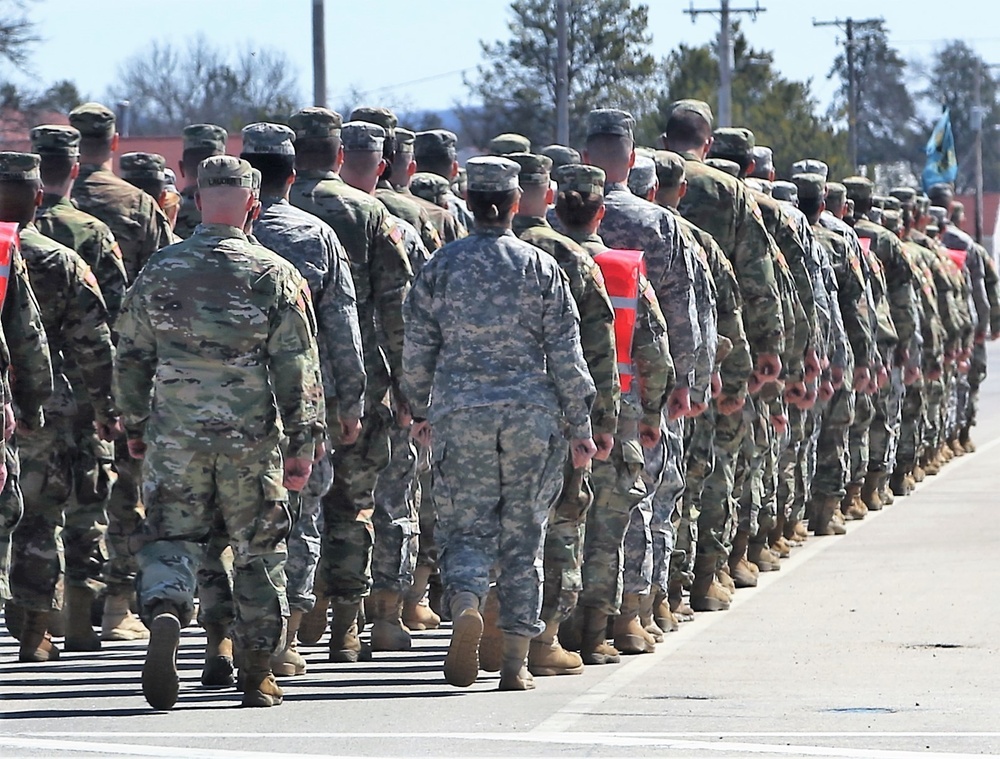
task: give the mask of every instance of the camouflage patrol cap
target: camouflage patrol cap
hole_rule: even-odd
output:
[[[928,214],[940,225],[946,222],[948,218],[948,212],[946,208],[941,206],[929,206]]]
[[[766,146],[758,145],[753,148],[752,155],[755,165],[753,172],[753,176],[766,179],[774,169],[773,158],[773,152],[771,148]]]
[[[742,158],[750,158],[755,145],[755,139],[752,131],[746,128],[738,127],[727,127],[716,129],[713,134],[713,142],[709,156],[738,156]]]
[[[705,164],[709,166],[732,176],[738,178],[741,171],[741,166],[735,162],[727,159],[716,157],[705,159]]]
[[[467,171],[464,167],[460,167],[456,175],[451,181],[450,185],[454,193],[465,195],[464,194],[467,189],[468,176]]]
[[[646,156],[639,156],[637,155],[628,175],[627,183],[629,188],[632,193],[640,197],[645,197],[657,182],[656,165],[653,159]]]
[[[797,161],[792,165],[791,172],[792,177],[801,174],[810,173],[819,175],[826,179],[829,174],[829,168],[826,163],[818,159],[809,158]]]
[[[212,124],[204,123],[200,124],[193,124],[185,126],[182,132],[183,150],[212,150],[216,156],[225,153],[228,139],[228,132],[220,126]]]
[[[325,139],[333,137],[339,137],[343,121],[339,113],[320,107],[307,107],[291,115],[288,120],[288,125],[295,133],[296,139],[309,138]]]
[[[560,191],[569,192],[576,192],[582,195],[599,195],[603,196],[606,177],[604,170],[598,167],[576,163],[562,165],[555,170],[554,175]]]
[[[931,204],[930,198],[926,195],[920,193],[915,200],[918,210],[922,215],[926,214]]]
[[[952,205],[952,212],[960,210],[964,212],[964,204],[963,202],[955,200]]]
[[[929,237],[933,238],[940,232],[940,228],[937,224],[933,223],[928,223],[924,229],[924,231]]]
[[[900,210],[885,209],[882,214],[882,225],[891,232],[898,232],[901,227],[902,216]]]
[[[120,176],[125,179],[150,179],[164,181],[165,177],[166,160],[162,155],[145,152],[131,152],[122,155],[119,162]]]
[[[365,122],[378,125],[385,131],[385,136],[389,138],[395,137],[395,131],[398,125],[398,120],[395,114],[391,110],[381,107],[362,106],[354,109],[350,116],[349,122]]]
[[[903,186],[900,186],[890,189],[889,194],[898,199],[906,207],[912,207],[916,200],[917,196],[917,192],[914,188]]]
[[[364,121],[351,121],[342,125],[341,138],[345,152],[375,152],[382,153],[387,130],[377,124]]]
[[[595,109],[588,114],[587,123],[587,136],[602,135],[615,135],[633,138],[633,128],[635,124],[635,120],[631,114],[625,111],[616,109]]]
[[[847,191],[844,184],[836,182],[828,182],[826,196],[829,202],[833,204],[843,204],[846,200]]]
[[[778,200],[796,203],[798,199],[798,189],[794,183],[782,180],[774,181],[771,196]]]
[[[259,198],[262,184],[262,173],[257,168],[253,167],[251,169],[251,191],[254,196],[255,197]]]
[[[33,153],[6,151],[0,153],[0,182],[20,182],[40,179],[40,156]]]
[[[489,156],[481,156],[470,159],[466,164],[468,179],[468,191],[473,192],[504,192],[519,189],[518,176],[521,167],[518,163],[503,157]]]
[[[747,177],[744,182],[750,187],[766,195],[772,195],[773,183],[769,180],[758,177]]]
[[[207,158],[199,164],[198,173],[198,188],[202,189],[223,186],[242,188],[252,188],[252,167],[246,160],[228,155],[219,155]]]
[[[58,125],[38,125],[31,130],[30,135],[32,150],[39,155],[61,155],[75,157],[79,155],[80,132],[75,127]]]
[[[71,125],[78,130],[83,137],[111,137],[115,131],[116,118],[114,112],[102,104],[94,102],[88,102],[78,106],[69,113],[69,120]]]
[[[578,164],[581,160],[581,154],[576,150],[570,147],[556,144],[552,144],[545,147],[539,152],[551,159],[554,167],[572,164]]]
[[[527,152],[514,152],[503,157],[515,162],[520,166],[518,179],[521,185],[548,185],[552,168],[552,160],[546,156]]]
[[[684,158],[676,152],[660,150],[654,153],[654,160],[656,167],[656,173],[661,189],[673,189],[679,186],[685,175],[686,170]]]
[[[845,186],[848,197],[856,201],[865,201],[873,199],[874,186],[871,180],[865,177],[859,176],[851,176],[841,180],[841,184]]]
[[[436,203],[445,195],[450,191],[450,182],[445,178],[437,174],[430,172],[416,172],[411,179],[410,190],[415,195],[431,202]]]
[[[495,156],[505,156],[515,153],[531,153],[531,141],[526,137],[516,133],[505,133],[497,136],[490,140],[488,147],[488,153]]]
[[[407,129],[400,127],[396,127],[395,131],[396,147],[397,152],[414,152],[415,133]]]
[[[246,125],[242,130],[242,143],[241,154],[254,155],[294,155],[294,143],[295,133],[291,128],[282,124],[262,122]]]
[[[414,154],[418,161],[422,159],[448,158],[454,160],[456,156],[457,137],[453,132],[442,129],[436,129],[416,133],[414,144]]]
[[[714,123],[714,117],[711,108],[707,102],[693,99],[681,99],[672,103],[670,107],[670,118],[676,113],[690,112],[694,113],[701,117],[711,128]]]
[[[873,206],[879,209],[884,208],[886,199],[885,196],[877,195],[873,195],[871,201]]]
[[[891,196],[884,198],[884,203],[883,207],[885,210],[898,211],[902,210],[902,204],[899,199]]]
[[[796,175],[792,180],[796,187],[798,192],[798,196],[802,199],[821,199],[825,197],[826,189],[826,180],[821,174],[810,172],[807,172]]]
[[[936,195],[945,194],[954,194],[954,186],[950,183],[944,182],[940,182],[932,185],[927,191],[928,196],[932,198]]]
[[[165,185],[164,190],[168,192],[178,193],[176,186],[176,174],[171,168],[164,168],[164,179]]]

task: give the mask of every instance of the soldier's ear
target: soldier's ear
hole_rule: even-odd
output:
[[[553,188],[550,183],[547,189],[545,197],[545,201],[547,206],[553,205],[555,196],[555,192]]]
[[[598,209],[595,215],[595,219],[599,222],[602,221],[605,216],[606,212],[606,206],[602,204]]]
[[[410,178],[415,174],[417,170],[417,166],[415,161],[411,159],[407,167],[407,177]]]
[[[686,178],[681,181],[679,187],[678,200],[683,199],[687,192],[688,188],[688,183]]]
[[[120,142],[120,135],[116,132],[112,139],[111,144],[111,152],[115,154],[118,150]]]
[[[747,176],[752,175],[756,167],[756,161],[753,159],[751,159],[746,172]]]
[[[182,178],[186,178],[183,161],[179,161],[177,165],[179,170],[179,173]]]
[[[200,193],[200,191],[196,190],[194,197],[196,207],[200,212],[202,209],[202,203]]]
[[[73,180],[77,179],[79,174],[80,166],[79,162],[76,162],[70,171],[70,179]]]
[[[453,160],[452,167],[450,178],[449,176],[448,179],[454,179],[459,173],[459,164],[457,160]]]
[[[630,153],[628,165],[630,169],[634,166],[636,156],[634,148],[630,151]]]

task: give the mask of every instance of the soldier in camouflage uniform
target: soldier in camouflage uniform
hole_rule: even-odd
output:
[[[347,254],[332,228],[322,220],[289,204],[288,195],[294,176],[294,132],[284,125],[260,123],[243,127],[241,156],[262,173],[261,210],[253,225],[254,240],[292,263],[308,282],[318,326],[318,341],[328,412],[328,427],[339,427],[342,440],[350,442],[359,434],[364,397],[365,377],[354,286]],[[320,558],[321,534],[321,500],[332,484],[333,470],[328,454],[315,463],[308,487],[298,496],[299,511],[288,540],[287,589],[290,613],[285,649],[271,662],[276,677],[305,674],[305,662],[296,650],[296,635],[304,614],[314,607],[313,583]]]
[[[174,233],[183,240],[189,237],[201,220],[201,213],[193,199],[197,190],[198,168],[201,162],[208,157],[225,154],[227,146],[228,134],[224,128],[213,124],[192,124],[184,127],[182,134],[183,153],[179,167],[181,178],[185,180],[185,184],[181,191],[182,200],[174,227]]]
[[[279,705],[283,694],[271,675],[270,658],[281,646],[288,612],[284,580],[285,541],[291,527],[287,489],[301,490],[309,478],[316,440],[323,434],[323,392],[308,285],[289,262],[248,241],[241,227],[255,201],[250,190],[251,166],[241,159],[221,156],[208,159],[199,167],[199,202],[205,217],[190,240],[171,246],[153,258],[128,294],[119,323],[119,351],[115,368],[115,387],[122,398],[130,452],[143,460],[146,519],[139,552],[141,608],[152,634],[142,676],[144,697],[156,709],[170,709],[176,701],[179,686],[175,662],[180,630],[192,617],[196,567],[220,515],[234,552],[234,579],[237,616],[235,633],[240,652],[245,706]],[[171,376],[186,377],[181,395]],[[220,301],[228,318],[218,319]]]
[[[620,388],[614,337],[614,310],[605,288],[600,269],[587,252],[571,239],[555,231],[544,218],[555,196],[550,186],[551,160],[544,156],[523,152],[511,152],[506,157],[520,165],[519,182],[522,194],[512,228],[516,236],[551,255],[568,277],[572,294],[580,315],[580,335],[583,354],[598,393],[591,411],[591,422],[599,459],[606,460],[612,451],[620,406]],[[583,533],[594,490],[588,469],[577,470],[567,456],[564,489],[549,518],[544,553],[544,587],[541,617],[547,629],[531,643],[528,668],[534,675],[577,674],[583,671],[583,662],[577,654],[564,651],[556,637],[559,626],[575,609],[582,586]]]
[[[75,461],[82,469],[75,474],[77,508],[67,511],[67,521],[71,528],[85,532],[97,524],[106,524],[105,539],[110,556],[102,577],[95,556],[94,575],[86,585],[93,590],[101,587],[102,578],[107,589],[101,635],[102,640],[132,640],[148,637],[148,631],[131,611],[130,603],[134,594],[135,562],[127,546],[127,538],[137,530],[142,518],[141,508],[135,507],[112,511],[108,510],[111,492],[117,478],[114,468],[114,444],[100,439],[96,433],[90,404],[83,387],[76,385],[77,412],[73,431],[77,453]],[[126,287],[126,276],[119,247],[107,225],[95,217],[77,209],[69,199],[78,167],[80,133],[72,127],[44,125],[31,130],[32,147],[41,157],[40,173],[45,190],[42,204],[36,213],[35,225],[39,232],[77,252],[95,274],[109,312],[109,326],[113,324],[120,310]],[[67,620],[75,638],[91,638],[89,605],[83,603],[68,608],[77,615]]]
[[[444,196],[445,206],[468,231],[474,225],[473,219],[464,201],[451,191],[450,182],[458,175],[459,169],[456,150],[457,136],[448,130],[436,129],[417,133],[414,142],[414,156],[417,166],[417,171],[435,174],[448,180],[448,189]]]
[[[526,137],[516,133],[503,133],[491,139],[488,144],[486,154],[495,156],[508,157],[512,154],[517,153],[531,153],[531,141]]]
[[[578,315],[566,279],[552,258],[511,235],[510,224],[518,202],[518,163],[500,158],[475,158],[468,162],[470,204],[480,224],[470,237],[445,247],[423,268],[405,305],[406,330],[404,389],[414,411],[414,436],[427,442],[433,423],[433,494],[437,512],[442,578],[455,627],[445,664],[445,678],[456,686],[471,686],[478,674],[478,644],[484,627],[479,608],[488,590],[490,569],[497,563],[500,627],[504,634],[500,689],[523,690],[535,687],[526,666],[530,641],[545,629],[538,615],[543,587],[540,574],[546,518],[560,490],[567,445],[559,426],[565,425],[576,467],[584,467],[596,451],[592,438],[589,411],[595,392],[580,346]],[[492,293],[490,307],[484,308],[483,294]]]
[[[438,234],[442,244],[460,239],[468,234],[466,229],[448,209],[434,201],[430,201],[413,193],[410,184],[416,172],[416,164],[414,156],[415,133],[400,127],[395,128],[396,148],[391,167],[391,173],[388,179],[390,187],[400,194],[412,200],[427,213]],[[376,197],[380,196],[377,190]]]
[[[100,575],[99,543],[105,528],[104,510],[76,500],[86,487],[77,488],[76,475],[89,469],[76,461],[79,454],[73,428],[78,405],[73,386],[82,388],[81,403],[89,404],[98,433],[108,441],[121,427],[111,395],[112,346],[108,315],[97,281],[87,264],[75,252],[41,235],[31,222],[42,197],[38,155],[23,153],[0,153],[0,220],[20,223],[21,249],[35,287],[47,294],[40,315],[57,358],[52,367],[57,386],[45,406],[46,425],[38,430],[21,429],[18,442],[22,460],[20,483],[24,498],[24,516],[14,533],[10,579],[15,602],[25,610],[19,661],[38,662],[58,658],[58,652],[48,640],[49,619],[62,569],[59,551],[61,541],[65,547],[66,597],[70,621],[66,643],[68,650],[94,650],[101,647],[89,620],[93,578]],[[66,510],[87,510],[89,523],[65,521]]]
[[[310,618],[318,618],[321,635],[329,598],[335,606],[329,654],[333,661],[357,661],[361,648],[357,632],[357,619],[361,604],[371,589],[371,553],[374,540],[372,521],[377,476],[389,464],[389,436],[391,424],[408,425],[409,411],[399,389],[402,348],[402,305],[413,273],[398,229],[382,202],[346,184],[335,172],[343,162],[340,115],[326,109],[310,108],[294,113],[289,122],[296,135],[295,145],[297,178],[290,191],[289,202],[325,220],[333,228],[347,251],[354,280],[367,380],[363,429],[360,438],[350,445],[333,436],[335,482],[323,501],[324,524],[323,553],[320,569],[322,596],[300,630],[305,631]],[[396,412],[389,407],[390,388]]]

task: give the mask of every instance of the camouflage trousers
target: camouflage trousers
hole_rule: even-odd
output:
[[[416,565],[420,537],[419,506],[421,499],[420,484],[417,475],[417,448],[410,438],[409,430],[393,426],[389,433],[391,453],[389,465],[379,474],[374,492],[374,509],[373,522],[375,534],[371,565],[373,587],[377,590],[390,590],[402,593],[413,584],[413,571]]]
[[[436,569],[438,562],[438,551],[434,536],[434,528],[436,520],[436,514],[431,493],[430,458],[431,453],[430,449],[418,450],[418,472],[419,488],[421,496],[418,503],[419,531],[417,565],[426,566]]]
[[[829,497],[844,498],[848,476],[847,434],[854,417],[855,393],[845,386],[835,392],[822,416],[816,450],[816,472],[813,480],[812,493],[813,498]]]
[[[105,581],[110,595],[124,595],[133,593],[137,568],[136,559],[129,547],[130,538],[140,530],[145,514],[141,498],[141,483],[142,463],[129,456],[126,442],[122,439],[114,444],[114,458],[111,468],[114,484],[107,502],[108,525],[106,543],[110,559],[105,568]]]
[[[947,391],[949,379],[947,372],[941,379],[927,382],[924,387],[923,430],[921,437],[921,442],[924,448],[931,451],[938,449],[943,439],[945,422],[947,414]]]
[[[665,445],[665,458],[662,475],[653,497],[653,515],[651,526],[653,545],[653,561],[652,584],[665,591],[673,581],[687,586],[693,577],[694,554],[697,541],[697,508],[693,512],[688,510],[683,499],[687,466],[684,447],[685,428],[692,424],[683,420],[664,421],[662,435]],[[649,456],[653,450],[647,452],[647,468],[654,468]]]
[[[664,477],[668,462],[667,439],[661,428],[661,440],[651,449],[643,449],[644,461],[641,476],[646,492],[636,508],[632,509],[623,544],[624,557],[623,572],[623,594],[644,595],[649,593],[653,582],[655,549],[654,541],[659,542],[659,558],[662,563],[660,574],[665,578],[675,539],[673,528],[671,508],[658,526],[658,534],[654,535],[653,528],[656,508],[655,497]]]
[[[968,375],[958,374],[956,378],[955,392],[954,395],[955,405],[954,418],[950,435],[954,435],[958,430],[967,426],[969,415],[969,407],[971,395],[971,386]]]
[[[491,570],[495,567],[498,573],[496,588],[500,606],[499,628],[506,633],[533,638],[545,629],[541,619],[544,541],[547,518],[563,486],[563,467],[567,453],[567,443],[559,429],[558,419],[536,407],[502,404],[454,411],[433,424],[432,493],[437,514],[436,533],[446,608],[456,593],[469,591],[482,600],[488,593]]]
[[[17,436],[21,466],[19,481],[24,501],[24,514],[12,538],[11,584],[13,595],[18,604],[30,609],[48,610],[57,605],[56,588],[64,571],[66,585],[89,588],[96,593],[102,589],[102,572],[105,560],[102,543],[107,526],[105,505],[111,483],[110,470],[101,468],[101,458],[110,459],[110,446],[99,441],[94,431],[74,430],[71,420],[52,415],[43,429]]]
[[[923,412],[924,398],[922,390],[926,383],[920,382],[905,388],[901,409],[899,442],[897,447],[896,460],[896,467],[905,470],[910,470],[914,465],[920,453],[923,423]]]
[[[779,510],[784,508],[779,499],[779,468],[782,455],[792,444],[793,436],[790,428],[781,434],[772,426],[769,417],[763,417],[763,423],[758,434],[757,448],[761,456],[761,464],[758,471],[754,476],[754,486],[759,489],[760,504],[751,538],[751,542],[765,544],[778,523]],[[765,409],[765,413],[781,414],[789,419],[791,412],[781,400],[771,401],[770,409]]]
[[[356,603],[369,595],[372,585],[371,562],[375,537],[373,515],[375,510],[374,493],[379,475],[388,466],[390,459],[390,412],[385,406],[378,405],[366,412],[360,438],[353,445],[338,445],[335,441],[332,461],[335,474],[333,485],[322,501],[323,519],[323,534],[322,555],[319,571],[324,579],[325,593],[336,603]]]
[[[805,473],[806,449],[811,428],[810,423],[811,411],[803,411],[793,406],[789,406],[787,414],[789,421],[788,443],[780,450],[776,464],[776,513],[778,518],[784,517],[789,522],[803,519],[807,497],[807,490],[805,486]]]
[[[23,497],[19,486],[20,466],[15,444],[11,441],[5,444],[4,453],[8,474],[7,480],[0,495],[0,600],[8,600],[12,598],[10,583],[11,553],[11,537],[23,514]]]
[[[868,471],[877,472],[886,472],[894,469],[901,428],[902,403],[905,391],[902,369],[896,366],[890,374],[890,383],[873,397],[875,414],[870,426],[869,445]]]
[[[877,398],[863,393],[856,393],[854,419],[848,430],[847,452],[848,458],[847,484],[860,486],[863,482],[868,470],[871,453],[870,436],[870,429],[877,416]]]
[[[714,414],[715,425],[713,443],[715,465],[702,484],[699,505],[697,556],[706,566],[714,562],[716,570],[727,560],[738,517],[734,492],[736,485],[736,470],[737,460],[745,438],[749,433],[749,427],[743,414],[738,412],[732,415]]]
[[[622,602],[625,557],[624,542],[632,514],[648,492],[641,475],[645,460],[643,450],[635,435],[625,435],[625,440],[621,440],[622,424],[620,420],[619,429],[611,455],[607,461],[594,461],[592,478],[594,490],[594,501],[586,521],[582,575],[583,587],[579,600],[581,606],[597,609],[602,613],[614,616],[618,614]]]
[[[976,425],[979,390],[987,375],[987,364],[986,345],[977,343],[974,348],[968,378],[970,390],[964,417],[964,430]]]
[[[139,570],[137,581],[141,613],[148,627],[151,623],[151,613],[158,602],[170,602],[180,610],[184,626],[191,620],[197,572],[207,548],[218,552],[218,544],[210,546],[211,539],[226,535],[233,554],[234,640],[240,651],[277,651],[283,644],[286,618],[289,612],[286,598],[284,564],[287,556],[286,541],[292,526],[288,492],[283,485],[282,457],[277,448],[254,454],[237,456],[170,448],[151,442],[143,466],[143,492],[146,514],[137,555]]]
[[[581,469],[574,468],[571,459],[567,458],[563,468],[563,485],[561,495],[550,511],[546,532],[543,555],[544,571],[543,596],[541,617],[544,622],[557,624],[568,617],[576,607],[583,584],[582,575],[583,553],[586,519],[594,499],[594,493],[589,466]]]
[[[744,437],[735,473],[733,497],[738,503],[737,530],[756,537],[760,529],[760,520],[765,501],[765,474],[768,468],[768,458],[772,449],[773,432],[770,421],[770,409],[768,404],[758,399],[748,399],[743,411],[749,433]]]

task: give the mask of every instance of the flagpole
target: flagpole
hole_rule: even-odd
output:
[[[974,93],[975,103],[973,116],[975,168],[975,238],[978,243],[982,243],[983,235],[983,159],[982,138],[984,114],[981,91],[982,85],[982,62],[977,62],[975,74],[975,88]]]

